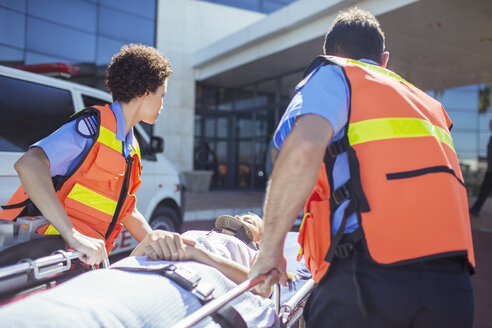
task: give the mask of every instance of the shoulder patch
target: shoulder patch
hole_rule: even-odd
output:
[[[97,124],[96,117],[93,115],[85,115],[78,118],[77,119],[75,125],[75,129],[78,134],[85,138],[94,138],[97,134],[98,129]]]

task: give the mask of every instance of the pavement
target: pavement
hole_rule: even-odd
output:
[[[182,231],[193,229],[199,229],[208,230],[212,229],[215,218],[224,214],[234,215],[249,212],[253,212],[261,216],[265,193],[260,191],[235,191],[214,191],[203,193],[193,193],[187,192],[185,195],[185,205],[184,222]],[[492,327],[492,257],[490,253],[492,252],[492,198],[489,198],[482,209],[479,217],[471,217],[472,230],[477,266],[477,273],[471,277],[474,288],[475,310],[474,328],[479,328]],[[470,198],[468,202],[473,203],[474,198]]]

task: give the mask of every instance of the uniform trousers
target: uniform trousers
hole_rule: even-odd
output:
[[[303,313],[308,327],[353,327],[436,328],[440,327],[453,328],[472,328],[474,311],[473,292],[468,267],[463,257],[444,258],[390,267],[378,265],[371,261],[364,248],[363,243],[359,242],[351,256],[345,259],[335,258],[327,274],[315,288],[307,302]]]

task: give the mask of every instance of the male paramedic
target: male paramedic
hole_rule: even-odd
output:
[[[471,327],[474,309],[472,288],[469,276],[475,265],[465,186],[450,133],[452,123],[440,103],[386,68],[389,56],[384,47],[384,35],[376,18],[368,12],[354,8],[339,14],[325,36],[324,55],[319,57],[309,67],[276,131],[275,140],[281,150],[268,187],[264,208],[265,225],[259,252],[250,272],[250,278],[262,273],[273,272],[259,290],[277,280],[285,284],[285,260],[281,252],[284,240],[305,200],[305,215],[299,235],[301,251],[317,285],[308,301],[304,314],[308,327]]]
[[[50,223],[37,232],[49,235],[60,234],[69,247],[83,254],[81,260],[90,265],[100,263],[110,252],[123,226],[140,242],[152,230],[137,208],[135,194],[140,184],[141,164],[139,147],[133,133],[133,126],[141,121],[153,124],[161,111],[163,98],[166,93],[167,80],[172,73],[168,59],[153,47],[137,44],[122,47],[120,52],[113,56],[106,74],[106,84],[115,101],[112,105],[89,107],[73,115],[68,122],[52,134],[36,143],[14,164],[22,184],[0,214],[0,218],[13,220],[17,217],[42,214]]]

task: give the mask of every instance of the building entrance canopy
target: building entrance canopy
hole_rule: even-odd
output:
[[[204,84],[225,87],[236,87],[303,69],[317,55],[321,54],[324,35],[339,11],[354,6],[368,10],[377,16],[386,35],[386,44],[390,54],[389,68],[414,84],[424,90],[440,90],[457,86],[492,82],[492,0],[369,0],[365,1],[341,0],[304,0],[298,1],[235,33],[193,54],[197,80]]]

